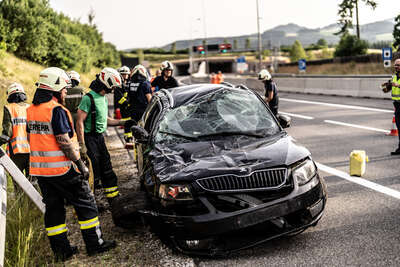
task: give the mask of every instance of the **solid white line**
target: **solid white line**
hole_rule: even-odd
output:
[[[304,119],[311,120],[315,118],[313,117],[302,115],[295,114],[291,113],[283,112],[279,111],[279,113],[287,115],[294,117],[302,118]]]
[[[340,125],[345,126],[356,128],[358,128],[368,130],[380,132],[386,133],[390,133],[390,131],[389,130],[385,130],[371,127],[364,126],[352,124],[341,122],[329,120],[324,120],[324,122],[332,124]]]
[[[352,176],[346,173],[327,166],[319,163],[316,163],[318,168],[322,171],[326,172],[344,179],[368,188],[381,193],[388,195],[397,199],[400,199],[400,192],[384,186],[374,183],[364,179]]]
[[[390,113],[394,113],[394,111],[392,110],[383,109],[369,108],[365,107],[348,105],[336,104],[329,103],[323,102],[313,101],[299,100],[295,99],[281,98],[280,96],[279,100],[281,100],[291,102],[303,103],[308,104],[323,105],[327,106],[343,108],[350,109],[362,110],[371,111],[381,112]]]

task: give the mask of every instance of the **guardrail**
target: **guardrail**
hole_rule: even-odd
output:
[[[327,95],[344,96],[359,97],[385,99],[391,99],[390,93],[384,94],[380,88],[381,84],[391,79],[391,75],[305,75],[283,74],[274,74],[273,78],[276,82],[278,86],[278,90],[284,92]],[[250,88],[251,88],[262,94],[264,91],[264,84],[255,77],[226,76],[225,81],[235,84],[243,84]],[[191,83],[202,83],[209,82],[209,78],[207,77],[198,78],[190,77]]]
[[[4,261],[5,246],[6,228],[6,221],[7,199],[7,177],[4,170],[4,167],[0,165],[0,267],[3,267]]]

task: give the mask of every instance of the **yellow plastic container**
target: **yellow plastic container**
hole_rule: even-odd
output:
[[[365,151],[363,150],[353,150],[350,154],[350,175],[355,176],[363,176],[366,170],[366,162],[368,162],[368,156],[367,156]]]

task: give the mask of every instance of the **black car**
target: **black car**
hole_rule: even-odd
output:
[[[180,87],[170,90],[162,90],[155,95],[138,125],[132,128],[137,144],[137,162],[142,192],[135,192],[120,199],[113,204],[113,216],[115,224],[121,226],[134,226],[134,220],[139,214],[166,243],[184,253],[203,255],[221,255],[257,244],[280,236],[297,234],[311,226],[315,226],[322,216],[326,201],[326,187],[308,150],[297,144],[283,129],[291,120],[282,116],[277,118],[271,113],[267,105],[258,94],[244,87],[239,88],[227,85],[201,84]]]

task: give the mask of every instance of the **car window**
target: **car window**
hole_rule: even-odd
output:
[[[237,89],[223,89],[202,97],[188,104],[180,106],[167,112],[160,123],[156,138],[156,142],[160,142],[166,138],[173,136],[176,138],[187,139],[199,138],[212,135],[237,134],[248,134],[266,136],[278,133],[280,129],[271,114],[263,103],[252,93],[248,91]]]
[[[154,121],[157,116],[160,112],[160,105],[159,101],[158,101],[154,103],[148,113],[146,114],[144,128],[146,131],[150,133],[153,127]]]

